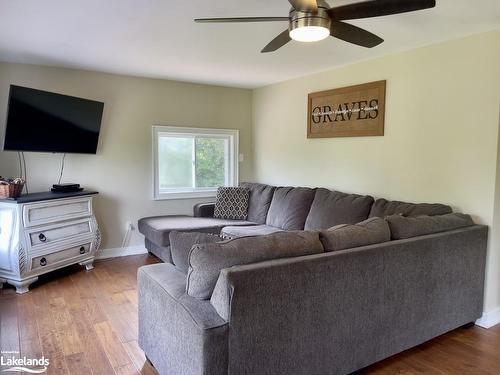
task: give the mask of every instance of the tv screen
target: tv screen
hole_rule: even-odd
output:
[[[4,141],[4,150],[18,151],[96,154],[104,103],[19,86],[11,85],[9,98],[7,120]]]

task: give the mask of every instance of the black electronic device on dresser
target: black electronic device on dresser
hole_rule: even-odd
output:
[[[52,192],[61,193],[67,193],[83,191],[83,188],[79,186],[81,185],[79,184],[69,183],[66,183],[62,184],[54,184],[51,189]]]

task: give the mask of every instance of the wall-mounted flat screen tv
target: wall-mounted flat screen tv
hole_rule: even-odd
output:
[[[103,111],[104,103],[19,86],[11,85],[8,106],[6,126],[4,140],[4,150],[11,151],[69,153],[96,154]]]

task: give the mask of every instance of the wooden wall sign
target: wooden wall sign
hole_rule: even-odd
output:
[[[384,136],[385,97],[386,81],[379,81],[370,83],[308,94],[308,121],[307,138],[313,138],[376,136]]]

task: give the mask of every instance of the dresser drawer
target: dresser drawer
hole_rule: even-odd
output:
[[[79,246],[72,247],[68,249],[52,253],[45,255],[35,257],[31,259],[31,271],[36,270],[47,269],[63,265],[65,263],[72,264],[76,258],[83,258],[90,253],[91,243],[87,243]]]
[[[42,203],[25,204],[23,208],[23,219],[25,227],[29,227],[67,220],[75,219],[92,215],[92,197],[82,197],[84,198],[46,201]]]
[[[34,229],[28,231],[28,245],[33,249],[35,249],[63,241],[68,241],[87,235],[93,235],[92,218],[80,220]]]

